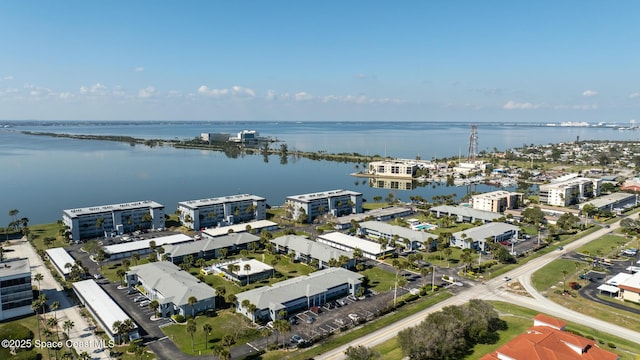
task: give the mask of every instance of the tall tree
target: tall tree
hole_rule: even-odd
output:
[[[192,352],[194,352],[194,333],[196,332],[197,326],[196,321],[193,319],[189,319],[187,322],[186,329],[187,333],[189,333],[191,338],[191,342]]]

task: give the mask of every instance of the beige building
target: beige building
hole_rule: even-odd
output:
[[[539,188],[540,203],[556,206],[567,206],[577,204],[583,199],[592,198],[600,195],[602,180],[580,177],[576,177],[566,180],[540,185]]]
[[[407,177],[411,178],[415,175],[418,168],[418,164],[413,161],[389,160],[385,161],[378,161],[369,163],[369,174],[378,176],[383,177]]]
[[[521,193],[500,190],[481,194],[473,195],[470,201],[472,209],[474,209],[501,213],[508,209],[514,209],[520,207],[523,201],[523,194]]]

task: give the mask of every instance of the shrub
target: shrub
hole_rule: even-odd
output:
[[[177,315],[172,315],[172,319],[177,323],[183,323],[185,320],[184,316],[180,314],[175,314]]]
[[[616,345],[614,343],[610,342],[609,341],[608,346],[611,348],[616,348]]]
[[[34,335],[32,331],[24,326],[20,324],[16,323],[8,323],[0,327],[0,339],[16,339],[14,340],[23,339],[33,339]]]

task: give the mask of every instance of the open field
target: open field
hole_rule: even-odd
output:
[[[579,253],[592,256],[602,256],[606,257],[617,254],[620,250],[624,250],[621,247],[630,242],[632,240],[622,236],[608,234],[583,246],[577,249],[576,252]]]

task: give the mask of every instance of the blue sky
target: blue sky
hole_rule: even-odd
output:
[[[87,120],[243,120],[318,121],[324,120],[449,121],[576,121],[625,123],[640,118],[640,27],[637,21],[640,1],[218,1],[25,1],[0,1],[0,119]]]

